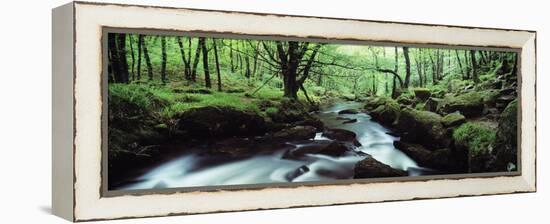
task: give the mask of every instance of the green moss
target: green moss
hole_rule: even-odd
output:
[[[424,102],[422,103],[418,103],[415,105],[415,109],[418,110],[425,110],[425,105],[426,103]]]
[[[446,126],[448,127],[457,125],[465,122],[465,117],[461,114],[458,112],[454,112],[456,113],[451,113],[447,115],[442,118],[442,123]]]
[[[475,156],[478,155],[487,154],[489,150],[494,142],[496,137],[495,132],[487,127],[483,126],[479,124],[468,122],[455,129],[453,133],[453,138],[456,144],[461,146],[465,146],[469,151],[469,152]]]
[[[278,108],[274,107],[270,107],[265,110],[265,111],[267,115],[271,116],[277,114],[279,112]]]

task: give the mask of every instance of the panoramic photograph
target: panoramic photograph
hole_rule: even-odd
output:
[[[108,190],[138,190],[239,185],[320,182],[325,183],[338,180],[508,172],[518,171],[518,53],[512,50],[478,49],[451,47],[387,46],[337,42],[312,42],[293,40],[269,40],[181,35],[156,35],[129,33],[108,33],[104,35],[107,89],[106,133],[107,173]]]

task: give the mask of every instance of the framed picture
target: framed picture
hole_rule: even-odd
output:
[[[128,5],[75,2],[53,9],[53,213],[72,221],[79,221],[313,206],[528,192],[536,192],[535,145],[536,128],[535,63],[536,32],[532,31],[281,15]]]

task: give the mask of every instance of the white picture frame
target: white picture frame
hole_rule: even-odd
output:
[[[530,192],[536,192],[536,32],[532,31],[373,21],[346,19],[201,10],[148,6],[73,2],[53,10],[53,197],[53,213],[70,221],[80,221],[220,212],[375,202]],[[304,185],[232,190],[179,192],[118,195],[106,195],[102,190],[102,161],[103,157],[102,148],[102,87],[103,53],[102,37],[104,28],[144,29],[177,32],[207,32],[240,35],[273,36],[299,38],[314,38],[417,45],[437,45],[486,48],[512,48],[521,52],[520,77],[520,157],[521,171],[517,175],[501,176],[475,176],[458,178],[422,180],[366,182],[344,184]]]

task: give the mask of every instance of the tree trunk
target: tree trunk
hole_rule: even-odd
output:
[[[414,60],[416,65],[419,81],[419,84],[421,88],[423,85],[422,70],[422,66],[420,60],[420,55],[421,49],[418,49],[418,51],[416,57],[413,57]]]
[[[230,67],[231,73],[234,73],[235,71],[234,64],[234,60],[233,45],[232,40],[228,40],[230,41],[229,49],[230,47],[230,55],[229,53],[230,59]]]
[[[479,83],[478,70],[478,66],[477,64],[475,55],[476,51],[474,50],[470,50],[471,61],[472,65],[472,77],[475,83]]]
[[[126,59],[126,51],[125,47],[126,43],[126,34],[110,34],[108,37],[108,47],[111,52],[111,70],[113,74],[114,81],[118,83],[128,83],[129,79],[128,70],[128,65]]]
[[[153,80],[153,69],[149,54],[147,46],[147,42],[144,40],[146,40],[144,37],[143,42],[143,47],[144,55],[148,71],[148,77],[149,81]]]
[[[109,34],[108,37],[108,46],[110,58],[110,68],[109,70],[112,75],[109,76],[112,77],[113,82],[117,82],[115,83],[121,82],[120,71],[121,65],[120,65],[118,49],[116,43],[116,34]]]
[[[406,70],[406,74],[405,78],[404,87],[407,88],[409,87],[410,78],[411,74],[410,67],[410,63],[409,52],[408,47],[403,47],[403,52],[405,60],[406,67],[405,65]]]
[[[132,35],[127,36],[129,37],[130,49],[132,62],[131,65],[131,76],[132,80],[135,80],[135,55],[133,46],[133,42]]]
[[[190,62],[189,61],[186,57],[185,52],[184,45],[183,47],[183,42],[181,41],[181,37],[177,37],[177,41],[179,46],[181,56],[184,67],[184,79],[187,80],[191,80]],[[190,49],[189,50],[190,52]]]
[[[398,75],[398,69],[399,59],[398,61],[399,56],[398,51],[398,47],[393,48],[395,49],[394,54],[395,58],[394,71],[395,74],[393,78],[392,92],[391,94],[392,98],[396,98],[397,96],[396,79]]]
[[[163,84],[166,84],[166,69],[167,61],[166,44],[166,38],[167,37],[163,36],[161,38],[161,52],[162,56],[161,73],[161,79]]]
[[[199,43],[198,43],[195,51],[195,55],[192,69],[192,73],[191,78],[193,82],[196,82],[197,68],[198,65],[201,52],[201,39],[204,41],[204,38],[200,38],[199,39]]]
[[[438,71],[437,65],[433,58],[432,53],[434,52],[430,52],[429,57],[430,61],[432,66],[431,65],[432,71],[432,84],[435,85],[437,84],[437,69]]]
[[[216,40],[214,39],[212,40],[214,51],[215,60],[217,75],[217,83],[218,91],[222,91],[222,85],[220,69],[218,53],[216,42]]]
[[[284,97],[292,98],[293,99],[297,99],[297,92],[298,88],[296,80],[297,72],[298,65],[299,61],[296,54],[298,50],[298,42],[292,41],[288,41],[288,51],[285,52],[281,42],[277,42],[277,48],[279,57],[281,61],[281,68],[283,75],[284,93]]]
[[[248,80],[250,79],[251,75],[250,63],[249,58],[248,56],[245,56],[245,76],[247,79]]]
[[[143,39],[143,35],[140,34],[138,37],[138,54],[137,71],[137,80],[141,80],[141,67],[142,51]]]
[[[201,37],[200,39],[199,37],[199,45],[201,46],[202,50],[203,66],[205,81],[205,87],[207,88],[211,88],[211,83],[209,70],[208,59],[208,51],[206,45],[206,39]]]
[[[462,66],[462,61],[461,63],[460,57],[458,51],[459,50],[455,50],[457,63],[458,63],[462,79],[464,80],[465,76],[464,70]]]

